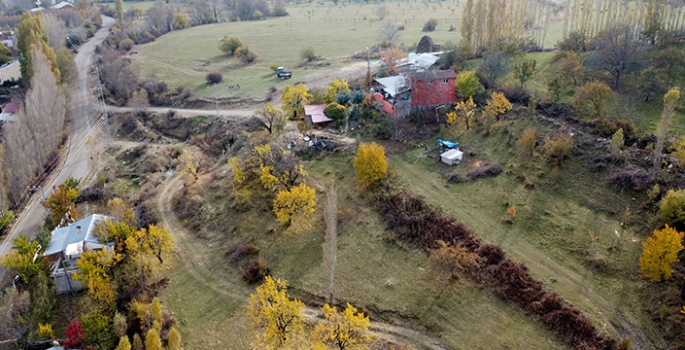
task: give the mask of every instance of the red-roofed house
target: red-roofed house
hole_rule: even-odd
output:
[[[304,107],[306,119],[309,125],[314,128],[320,128],[325,127],[328,123],[333,120],[327,117],[326,117],[324,113],[324,108],[327,106],[323,104],[321,105],[309,105]]]
[[[0,120],[5,121],[14,121],[16,112],[20,109],[20,104],[16,102],[10,102],[3,108],[1,113],[0,114]]]

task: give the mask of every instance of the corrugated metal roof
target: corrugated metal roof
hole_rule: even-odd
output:
[[[305,111],[305,115],[309,116],[314,124],[333,121],[331,119],[325,116],[324,111],[326,105],[309,105],[304,107]]]
[[[383,90],[392,96],[396,96],[398,92],[402,90],[407,88],[407,84],[405,76],[397,75],[399,76],[394,76],[382,78],[375,79],[376,82],[383,86]]]
[[[418,72],[410,72],[406,74],[410,79],[415,80],[441,79],[447,79],[456,78],[456,73],[451,69],[447,70],[429,70]]]
[[[43,255],[47,256],[59,253],[65,250],[67,245],[87,241],[85,242],[102,243],[93,234],[96,224],[112,218],[103,215],[93,214],[66,227],[60,228],[53,231],[51,241]]]

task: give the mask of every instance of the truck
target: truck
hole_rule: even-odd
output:
[[[282,67],[278,67],[276,71],[277,77],[283,79],[287,79],[291,78],[292,74],[292,72],[290,72],[286,71],[284,67],[280,66]]]

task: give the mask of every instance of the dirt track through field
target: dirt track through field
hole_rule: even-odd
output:
[[[198,284],[197,290],[201,291],[203,287],[208,288],[220,295],[230,298],[247,301],[253,289],[240,284],[234,283],[226,279],[218,279],[211,275],[207,262],[202,259],[206,254],[201,250],[205,249],[204,242],[199,242],[177,219],[171,208],[172,199],[176,192],[183,188],[183,179],[178,175],[166,180],[161,187],[157,199],[157,204],[164,224],[174,238],[177,253],[181,258],[185,267]],[[409,328],[371,321],[369,330],[374,337],[397,344],[407,345],[411,344],[414,349],[439,350],[447,350],[452,348],[444,345],[441,341],[421,332]],[[322,321],[320,309],[307,306],[304,312],[309,321],[318,322]]]

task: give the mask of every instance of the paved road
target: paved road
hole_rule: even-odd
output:
[[[115,22],[112,18],[103,16],[103,26],[90,40],[79,49],[79,53],[75,56],[75,61],[78,72],[78,85],[73,87],[71,91],[72,113],[72,130],[67,158],[57,174],[52,176],[44,186],[47,195],[53,186],[63,183],[68,177],[82,178],[88,174],[89,168],[89,154],[86,144],[88,137],[98,125],[98,118],[96,106],[90,103],[88,97],[88,75],[91,68],[92,56],[95,46],[103,42],[107,36],[109,28]],[[12,239],[20,235],[33,235],[40,227],[43,221],[45,213],[44,208],[40,205],[38,196],[35,196],[20,215],[12,230],[0,244],[0,257],[5,255],[10,251]]]

